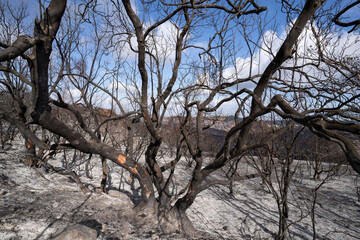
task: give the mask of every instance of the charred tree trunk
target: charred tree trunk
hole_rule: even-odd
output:
[[[102,165],[102,174],[101,187],[101,191],[104,193],[106,193],[106,186],[107,180],[108,170],[106,162],[106,159],[102,157],[101,159]]]
[[[3,121],[0,121],[0,137],[1,149],[4,150],[6,141],[5,138],[5,132],[4,134],[5,129],[4,131]]]
[[[140,234],[148,231],[152,231],[155,229],[160,229],[163,233],[167,234],[172,234],[175,232],[181,233],[184,237],[184,239],[197,239],[202,237],[205,239],[212,239],[212,236],[206,237],[199,231],[195,228],[183,209],[179,209],[176,205],[171,208],[165,208],[158,202],[151,204],[140,204],[135,208],[136,212],[134,216],[134,222],[136,226],[138,226],[137,230]]]
[[[163,141],[159,140],[152,139],[146,151],[145,155],[147,171],[151,174],[152,178],[152,180],[158,192],[160,205],[165,208],[169,208],[170,207],[169,203],[171,194],[170,193],[168,188],[168,184],[164,183],[164,178],[161,170],[156,160],[157,155],[162,142]]]
[[[25,138],[26,155],[26,159],[29,166],[32,167],[36,167],[38,166],[38,162],[36,158],[36,151],[35,146],[30,139]]]

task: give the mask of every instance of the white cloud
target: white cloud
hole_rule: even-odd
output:
[[[78,102],[81,97],[81,93],[78,89],[74,88],[70,89],[63,91],[63,95],[62,97],[64,102],[73,103]]]
[[[318,79],[326,79],[330,76],[325,76],[325,74],[331,75],[334,81],[341,80],[341,74],[333,68],[326,71],[319,71],[318,67],[326,70],[327,68],[324,63],[319,63],[319,58],[316,46],[316,39],[309,24],[299,38],[297,45],[297,58],[294,57],[284,62],[283,67],[300,66],[304,64],[312,63],[316,65],[302,67],[302,71],[315,78],[308,79],[297,73],[291,75],[290,71],[286,71],[286,76],[282,75],[284,85],[280,87],[287,87],[288,85],[310,87],[314,84],[323,87],[331,87],[329,81],[318,81]],[[242,57],[237,58],[235,65],[224,70],[224,77],[228,83],[236,79],[249,77],[251,68],[251,75],[260,74],[263,72],[274,57],[281,46],[289,31],[290,27],[288,26],[279,34],[273,31],[267,31],[263,36],[260,47],[254,54],[252,59],[249,57],[242,58]],[[360,57],[360,41],[359,34],[343,32],[334,32],[325,36],[320,36],[322,42],[323,52],[324,56],[333,59],[343,59],[349,57]],[[237,108],[237,104],[235,99],[222,105],[219,110],[225,114],[234,114]],[[244,88],[252,89],[256,86],[254,83],[246,82],[231,88],[234,91],[238,91]],[[339,90],[346,91],[355,91],[349,88],[342,87],[342,89],[337,86]],[[279,82],[273,84],[279,86]],[[312,88],[311,91],[317,91]],[[285,74],[284,70],[281,74]],[[199,81],[204,78],[199,78]],[[315,28],[316,32],[319,30]]]
[[[168,63],[174,62],[175,58],[176,42],[178,33],[178,29],[177,28],[174,24],[169,21],[167,21],[159,26],[154,32],[154,34],[148,38],[148,42],[147,42],[149,50],[152,53],[160,59],[158,60]]]

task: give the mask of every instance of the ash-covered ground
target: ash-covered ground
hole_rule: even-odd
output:
[[[137,194],[136,190],[126,183],[129,177],[121,168],[109,163],[110,172],[109,176],[110,184],[108,194],[99,193],[101,177],[101,162],[95,158],[91,159],[90,169],[87,177],[83,165],[73,168],[80,175],[82,182],[93,192],[84,194],[71,178],[54,173],[46,172],[42,169],[29,168],[26,164],[23,144],[17,143],[0,153],[0,239],[50,239],[65,228],[76,224],[83,225],[96,230],[99,239],[182,239],[183,237],[177,233],[163,235],[159,229],[144,231],[139,235],[137,225],[133,223],[134,205],[128,196]],[[277,206],[273,196],[262,183],[260,178],[254,178],[235,183],[233,187],[233,194],[229,194],[229,188],[225,186],[213,187],[201,193],[187,213],[196,228],[212,234],[203,238],[234,239],[273,239],[278,229],[278,215]],[[317,239],[360,239],[360,203],[358,198],[356,180],[360,179],[358,175],[344,166],[341,175],[333,177],[320,188],[315,209]],[[289,239],[313,239],[311,212],[313,196],[313,190],[322,180],[312,181],[308,166],[300,166],[290,186],[289,201]],[[191,169],[185,161],[177,166],[174,187],[190,177]],[[57,166],[64,166],[63,156],[59,155],[49,162]],[[248,172],[255,172],[246,164],[241,169],[244,174]]]

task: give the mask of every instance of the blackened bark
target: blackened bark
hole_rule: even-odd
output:
[[[29,166],[32,167],[36,167],[38,165],[36,157],[36,151],[35,146],[30,139],[26,138],[25,139],[26,155],[26,159]]]
[[[108,170],[106,162],[106,159],[102,157],[101,159],[102,165],[102,174],[101,187],[101,191],[105,193],[106,193],[106,186],[107,180]]]
[[[51,110],[48,104],[49,99],[48,86],[48,70],[50,59],[49,59],[52,49],[52,43],[59,28],[62,16],[64,13],[67,1],[65,0],[52,0],[49,5],[44,14],[41,21],[35,21],[34,36],[38,39],[33,49],[32,64],[30,64],[32,92],[32,111],[31,116],[33,119],[34,123],[38,123],[41,114],[45,111]]]
[[[51,49],[46,49],[44,42],[40,41],[34,48],[34,52],[35,58],[31,67],[32,91],[32,96],[33,112],[30,114],[34,122],[37,123],[41,114],[46,110],[50,110],[50,107],[48,105],[48,72],[49,60]]]

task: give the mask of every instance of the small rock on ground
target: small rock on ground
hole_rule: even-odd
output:
[[[67,227],[58,234],[57,234],[55,238],[52,238],[52,240],[96,240],[97,238],[97,234],[96,230],[90,228],[82,225],[73,225],[75,226],[71,226]]]

